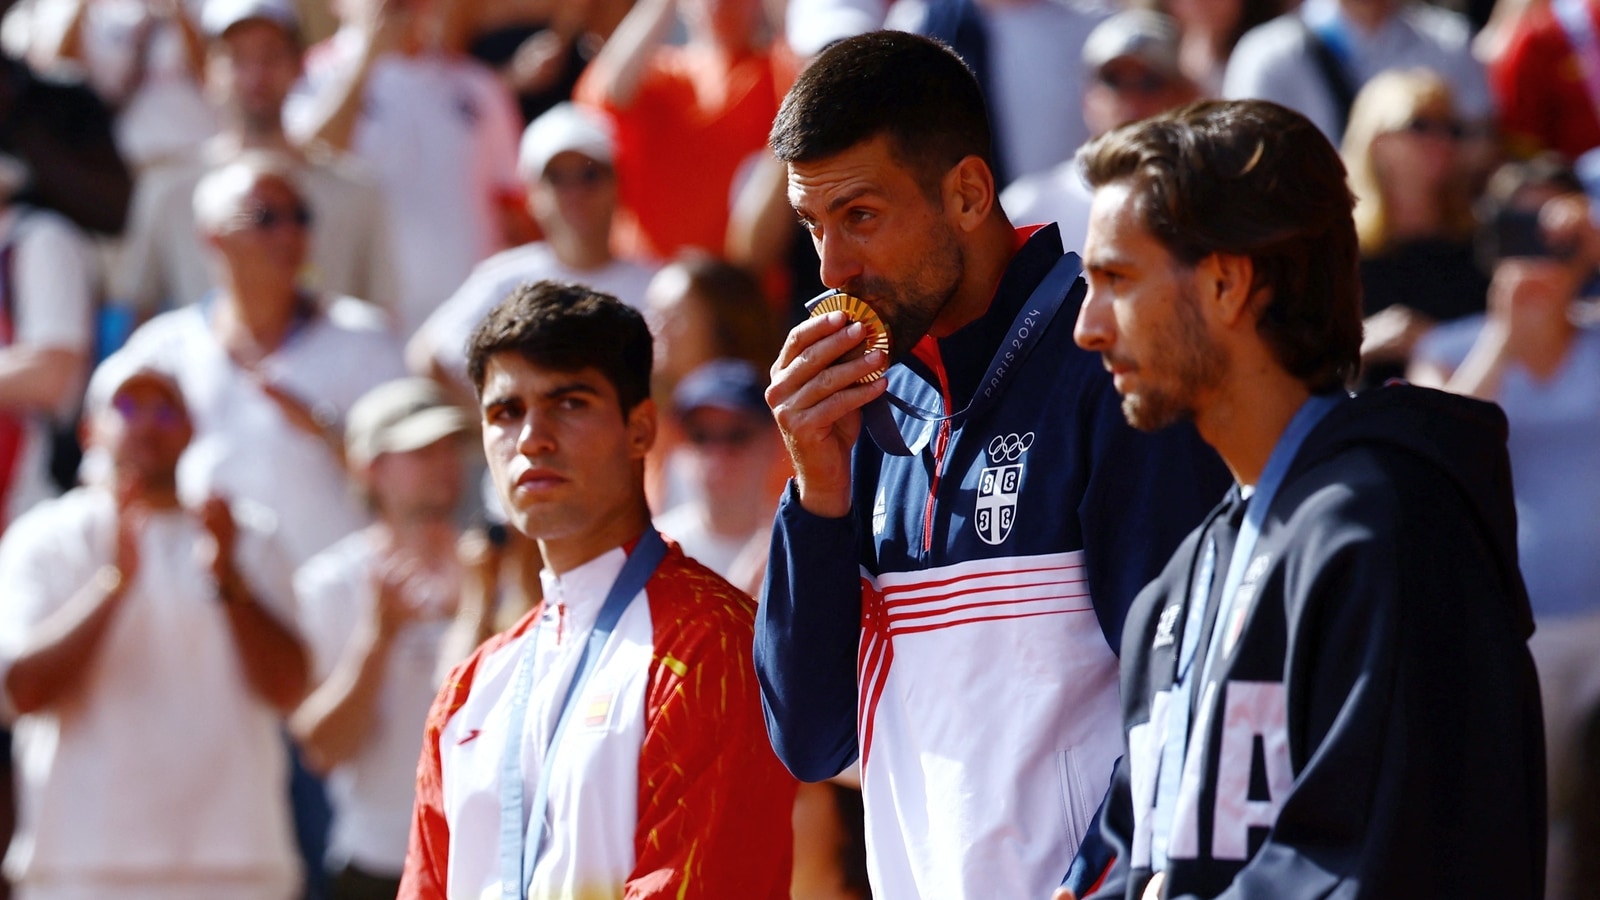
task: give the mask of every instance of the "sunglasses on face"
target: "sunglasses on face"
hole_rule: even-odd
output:
[[[685,435],[688,442],[696,448],[709,449],[719,447],[735,450],[740,450],[749,446],[759,434],[759,430],[752,427],[727,429],[689,428]]]
[[[112,408],[124,422],[133,423],[147,421],[162,429],[174,429],[182,426],[186,420],[184,410],[170,400],[144,401],[125,394],[114,397],[111,403]]]
[[[313,219],[311,211],[303,205],[297,205],[286,209],[282,209],[265,205],[252,207],[241,212],[238,219],[243,226],[251,230],[260,231],[269,231],[285,225],[292,225],[301,229],[309,227]]]
[[[595,188],[611,176],[611,169],[595,164],[587,164],[580,167],[567,169],[547,168],[540,179],[555,189],[561,189],[570,187]]]
[[[1114,91],[1144,94],[1152,94],[1169,88],[1170,80],[1159,74],[1149,71],[1128,72],[1103,69],[1096,73],[1096,80],[1102,85]]]
[[[1417,136],[1441,138],[1453,141],[1460,141],[1466,137],[1468,131],[1463,124],[1453,119],[1441,117],[1417,117],[1406,123],[1400,130]]]

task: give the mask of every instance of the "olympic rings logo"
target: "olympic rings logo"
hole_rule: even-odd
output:
[[[1017,459],[1033,445],[1035,435],[1032,431],[1022,435],[1013,434],[996,436],[988,446],[988,454],[992,462],[1011,462]]]

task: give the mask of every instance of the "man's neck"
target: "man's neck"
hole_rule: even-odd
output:
[[[1258,482],[1270,456],[1295,414],[1311,395],[1305,384],[1269,361],[1254,366],[1243,367],[1196,416],[1195,423],[1202,438],[1215,449],[1241,486],[1253,488]]]
[[[244,279],[230,278],[225,282],[212,323],[223,343],[231,348],[235,340],[243,338],[264,357],[278,348],[287,337],[294,321],[299,303],[292,290],[285,299],[281,286],[270,286]]]
[[[557,232],[550,232],[545,236],[553,254],[562,265],[570,269],[581,272],[591,272],[604,268],[614,260],[606,241],[590,241],[576,235]]]
[[[547,568],[559,576],[578,568],[615,548],[623,546],[637,539],[650,525],[650,513],[642,493],[619,514],[607,516],[583,534],[539,540],[540,552]]]
[[[975,234],[964,255],[966,271],[954,295],[935,319],[928,333],[935,338],[947,337],[980,318],[988,311],[1003,277],[1016,251],[1016,232],[1003,217],[994,217]]]

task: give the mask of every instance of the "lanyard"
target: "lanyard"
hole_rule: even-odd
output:
[[[915,439],[907,443],[890,409],[891,405],[914,419],[931,424],[953,419],[957,423],[981,414],[999,397],[1005,384],[1037,345],[1039,339],[1062,306],[1068,290],[1082,269],[1075,254],[1063,254],[1030,295],[1013,320],[1006,338],[998,347],[976,394],[964,409],[947,415],[920,407],[887,392],[863,407],[863,422],[868,433],[884,453],[897,456],[914,456],[921,452],[931,438],[934,428],[921,428]],[[836,292],[830,290],[808,302],[807,307]]]
[[[536,792],[526,819],[523,812],[524,782],[521,764],[525,721],[533,680],[535,629],[522,648],[513,682],[506,743],[500,766],[500,821],[499,840],[501,897],[505,900],[527,900],[528,885],[540,854],[545,825],[553,757],[570,716],[573,704],[614,627],[635,596],[642,591],[666,553],[666,545],[654,527],[647,527],[609,590],[566,691],[541,766]]]
[[[1159,872],[1167,867],[1167,850],[1183,769],[1195,761],[1187,759],[1191,699],[1195,686],[1209,683],[1216,661],[1228,651],[1223,645],[1226,624],[1233,616],[1232,606],[1275,496],[1307,435],[1342,400],[1342,394],[1314,395],[1299,408],[1273,449],[1252,496],[1247,502],[1244,519],[1230,558],[1200,680],[1193,677],[1199,636],[1215,570],[1216,544],[1210,540],[1190,594],[1175,682],[1169,701],[1165,739],[1161,750],[1151,844],[1153,868]]]

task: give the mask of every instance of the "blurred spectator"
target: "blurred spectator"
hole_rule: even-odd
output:
[[[111,288],[112,298],[135,307],[143,319],[161,310],[196,303],[215,286],[193,213],[193,190],[205,173],[249,150],[273,151],[291,159],[317,224],[312,236],[307,286],[364,299],[391,309],[398,289],[381,191],[376,183],[347,162],[324,158],[308,159],[292,146],[283,130],[282,107],[300,72],[300,23],[290,0],[210,0],[202,22],[210,40],[207,63],[207,86],[222,115],[223,129],[194,159],[153,169],[141,177],[134,198],[130,226]]]
[[[1361,86],[1388,68],[1423,66],[1437,71],[1453,86],[1457,108],[1465,123],[1477,130],[1489,126],[1493,111],[1483,66],[1471,53],[1471,28],[1464,16],[1419,0],[1305,0],[1299,8],[1253,29],[1241,38],[1229,60],[1222,94],[1230,98],[1256,98],[1274,101],[1307,115],[1337,146],[1341,142],[1352,103]]]
[[[1362,351],[1364,383],[1371,385],[1403,375],[1416,341],[1437,323],[1483,311],[1489,281],[1475,254],[1472,202],[1460,152],[1465,130],[1456,110],[1450,85],[1439,75],[1425,68],[1382,72],[1364,86],[1354,103],[1342,150],[1351,189],[1357,199],[1354,215],[1360,245],[1365,329]]]
[[[782,96],[793,76],[793,59],[781,42],[773,42],[760,0],[639,0],[580,79],[575,95],[579,101],[604,110],[615,120],[621,208],[614,247],[626,258],[665,261],[687,246],[723,255],[738,172],[758,154],[764,153],[767,134]],[[681,10],[688,41],[683,47],[662,44]]]
[[[517,98],[524,121],[529,123],[559,102],[569,100],[580,75],[632,6],[630,0],[488,0],[476,4],[458,3],[452,10],[452,30],[470,55],[495,69]]]
[[[1177,22],[1181,33],[1179,57],[1183,72],[1208,97],[1220,97],[1226,66],[1234,48],[1243,35],[1251,29],[1281,14],[1285,8],[1284,0],[1166,0],[1164,8]]]
[[[744,360],[765,371],[771,365],[784,338],[755,279],[746,271],[700,251],[688,251],[659,271],[646,290],[646,313],[654,339],[652,394],[661,407],[668,408],[683,377],[711,360],[725,358]],[[693,494],[689,476],[673,453],[682,438],[674,418],[666,417],[648,460],[646,482],[653,511],[666,512]]]
[[[689,251],[662,268],[647,286],[645,304],[655,341],[653,393],[663,405],[670,402],[679,381],[696,368],[715,358],[743,359],[764,369],[771,365],[784,338],[767,305],[757,282],[748,272],[703,252]]]
[[[357,900],[396,896],[405,859],[423,727],[438,684],[441,643],[455,607],[461,574],[456,559],[457,530],[452,518],[462,494],[463,433],[472,425],[463,410],[445,400],[437,385],[426,378],[406,378],[381,385],[360,398],[350,412],[346,433],[346,460],[377,521],[340,541],[299,568],[294,583],[317,686],[290,721],[310,765],[325,774],[335,813],[328,866],[330,900]]]
[[[603,117],[593,111],[564,102],[551,109],[526,129],[520,147],[519,172],[528,190],[528,208],[544,233],[544,240],[503,251],[479,264],[445,304],[433,313],[408,343],[407,354],[414,371],[430,375],[453,387],[460,400],[470,401],[471,385],[466,373],[466,342],[483,317],[520,283],[544,280],[581,283],[641,309],[654,267],[614,257],[609,242],[617,200],[614,145]]]
[[[94,92],[81,83],[36,77],[22,61],[0,56],[0,153],[10,154],[25,165],[28,179],[14,200],[61,212],[83,229],[113,235],[124,228],[133,180],[115,145],[109,108]]]
[[[505,246],[505,206],[521,199],[514,172],[519,119],[508,92],[488,68],[441,44],[439,0],[337,0],[341,29],[307,53],[305,80],[285,109],[289,131],[297,140],[322,142],[335,151],[348,151],[368,165],[384,189],[399,274],[399,297],[394,309],[398,333],[404,340],[462,283],[474,265]]]
[[[1199,90],[1180,69],[1178,25],[1171,17],[1149,10],[1133,9],[1119,12],[1095,27],[1083,45],[1083,67],[1086,75],[1081,114],[1092,137],[1200,98]],[[1063,246],[1072,252],[1082,252],[1092,194],[1082,179],[1075,158],[1070,158],[1048,170],[1016,180],[1001,193],[1001,204],[1016,223],[1060,223]]]
[[[0,610],[0,653],[6,661],[5,698],[14,715],[22,816],[5,864],[22,897],[163,900],[288,900],[297,894],[279,716],[299,701],[305,684],[306,656],[291,626],[294,608],[287,561],[248,509],[214,497],[187,509],[179,500],[175,467],[193,432],[182,391],[175,377],[118,353],[104,363],[89,385],[85,440],[109,460],[104,478],[36,508],[0,541],[0,576],[8,591]]]
[[[1595,0],[1551,0],[1546,4],[1533,4],[1511,30],[1506,50],[1490,63],[1489,76],[1499,108],[1501,125],[1513,154],[1526,157],[1543,150],[1556,150],[1571,160],[1600,145],[1600,37],[1600,3]]]
[[[216,120],[199,87],[204,51],[197,24],[200,0],[19,0],[8,12],[0,29],[0,40],[8,54],[25,59],[38,72],[81,75],[116,112],[115,134],[122,156],[136,169],[185,154],[216,131]]]
[[[672,413],[685,440],[677,454],[683,458],[692,490],[690,498],[654,520],[660,531],[681,545],[685,554],[728,579],[739,556],[755,536],[768,534],[787,470],[781,439],[764,398],[766,372],[743,360],[719,359],[703,364],[678,384],[673,396]]]
[[[371,387],[405,374],[400,352],[377,309],[354,299],[318,296],[297,287],[296,276],[305,260],[311,217],[289,166],[266,154],[248,154],[203,178],[196,190],[194,216],[217,266],[218,292],[202,303],[157,316],[131,336],[126,348],[138,358],[172,364],[189,400],[197,435],[179,474],[185,494],[217,490],[264,505],[277,516],[281,541],[295,566],[367,522],[367,513],[351,492],[341,463],[339,428],[351,404]]]
[[[16,159],[0,156],[0,530],[37,502],[58,493],[51,474],[54,444],[75,414],[92,350],[97,264],[92,245],[67,219],[53,212],[9,201],[24,175]]]
[[[296,286],[308,249],[312,215],[294,179],[292,162],[256,150],[202,178],[194,194],[194,217],[216,265],[217,291],[200,303],[158,316],[132,334],[125,349],[139,359],[165,362],[173,367],[188,397],[197,434],[180,470],[180,487],[188,498],[217,491],[254,501],[272,511],[289,563],[295,567],[367,521],[367,512],[352,493],[342,465],[341,421],[353,402],[372,386],[405,374],[399,349],[380,310],[359,300],[314,294]],[[321,863],[327,812],[320,787],[297,767],[293,784],[301,849],[311,867]],[[307,870],[313,897],[320,897],[320,871]]]
[[[1600,335],[1600,327],[1580,327],[1572,321],[1573,306],[1600,259],[1600,237],[1574,174],[1559,160],[1539,159],[1509,164],[1492,178],[1485,200],[1488,226],[1485,246],[1495,260],[1486,315],[1440,326],[1418,342],[1412,380],[1500,403],[1509,421],[1509,448],[1517,508],[1518,556],[1538,629],[1528,644],[1538,671],[1544,707],[1550,795],[1550,898],[1565,898],[1577,886],[1568,879],[1573,857],[1595,851],[1569,845],[1583,728],[1600,699],[1600,667],[1594,650],[1600,645],[1600,506]]]

